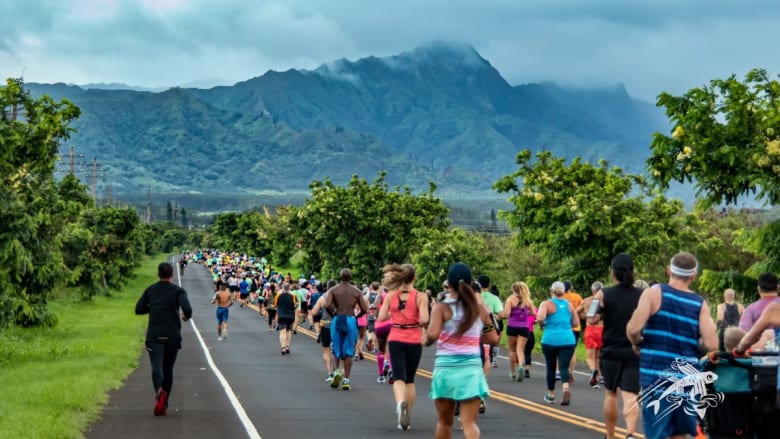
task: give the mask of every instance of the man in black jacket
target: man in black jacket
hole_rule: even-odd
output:
[[[181,321],[188,321],[192,316],[192,308],[185,290],[173,283],[173,266],[166,261],[158,265],[158,282],[148,287],[143,293],[136,304],[135,311],[137,315],[149,314],[149,319],[145,343],[151,362],[153,386],[156,393],[154,411],[155,416],[162,416],[166,414],[173,381],[173,369],[178,351],[181,347]]]

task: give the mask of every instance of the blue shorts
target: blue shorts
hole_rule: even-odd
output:
[[[332,341],[331,345],[334,357],[338,359],[344,359],[353,357],[355,353],[355,348],[358,338],[358,330],[356,320],[354,316],[335,316],[331,322],[330,328]]]
[[[218,307],[216,311],[216,316],[218,324],[219,323],[226,322],[228,321],[229,313],[229,309],[226,307]]]
[[[698,419],[696,414],[686,413],[686,408],[690,409],[690,402],[684,401],[679,405],[669,400],[655,398],[651,395],[647,400],[642,402],[642,418],[644,433],[646,439],[662,439],[676,435],[682,435],[686,434],[695,437],[697,434]],[[654,404],[657,400],[658,404]]]

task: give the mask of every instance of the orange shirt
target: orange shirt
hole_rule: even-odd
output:
[[[583,300],[581,296],[577,293],[573,291],[563,294],[562,298],[568,301],[572,306],[576,312],[577,308],[579,307]],[[579,327],[573,327],[572,329],[576,331],[580,331],[582,329]]]

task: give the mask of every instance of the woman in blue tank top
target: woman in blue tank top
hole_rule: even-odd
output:
[[[555,378],[556,364],[560,370],[563,394],[560,405],[569,405],[571,397],[569,368],[568,367],[574,354],[575,344],[575,339],[571,328],[580,326],[579,319],[571,304],[563,297],[565,290],[563,282],[554,282],[550,290],[552,298],[540,304],[536,321],[542,325],[544,330],[541,342],[542,350],[546,364],[546,379],[548,392],[544,396],[544,401],[551,404],[555,403]]]

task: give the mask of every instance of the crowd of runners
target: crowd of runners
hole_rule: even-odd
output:
[[[350,372],[354,361],[360,361],[368,351],[377,358],[376,382],[392,384],[398,429],[408,430],[416,398],[415,377],[424,347],[437,344],[431,391],[439,416],[435,437],[448,437],[457,418],[466,438],[479,437],[477,414],[485,412],[489,392],[486,376],[498,367],[496,348],[503,333],[510,352],[507,379],[519,382],[532,376],[532,351],[539,342],[544,360],[547,391],[541,398],[546,404],[572,405],[576,346],[582,338],[587,354],[588,386],[605,389],[604,412],[607,439],[614,439],[620,412],[624,417],[626,438],[633,438],[641,418],[645,437],[655,439],[698,434],[700,417],[696,410],[703,397],[695,379],[681,380],[672,377],[698,370],[700,357],[708,351],[776,350],[774,326],[780,319],[777,276],[764,272],[758,279],[759,301],[745,307],[735,302],[735,292],[727,289],[713,321],[707,301],[689,288],[700,270],[695,256],[682,252],[670,259],[667,282],[650,284],[635,278],[633,260],[628,254],[619,254],[611,260],[611,281],[591,283],[589,296],[583,298],[569,281],[555,281],[549,288],[549,298],[535,305],[528,285],[522,281],[515,282],[503,301],[488,275],[473,277],[468,265],[452,264],[438,294],[415,289],[416,270],[412,264],[389,264],[382,268],[383,278],[362,285],[355,282],[349,269],[342,269],[338,279],[323,280],[316,277],[277,272],[266,259],[240,254],[210,250],[182,254],[182,272],[188,261],[205,265],[213,277],[218,341],[227,340],[230,307],[237,303],[240,307],[253,306],[267,323],[268,331],[279,331],[279,354],[290,354],[292,337],[302,326],[315,333],[322,348],[325,383],[335,389],[351,390]],[[541,329],[541,340],[536,339],[535,328]]]

